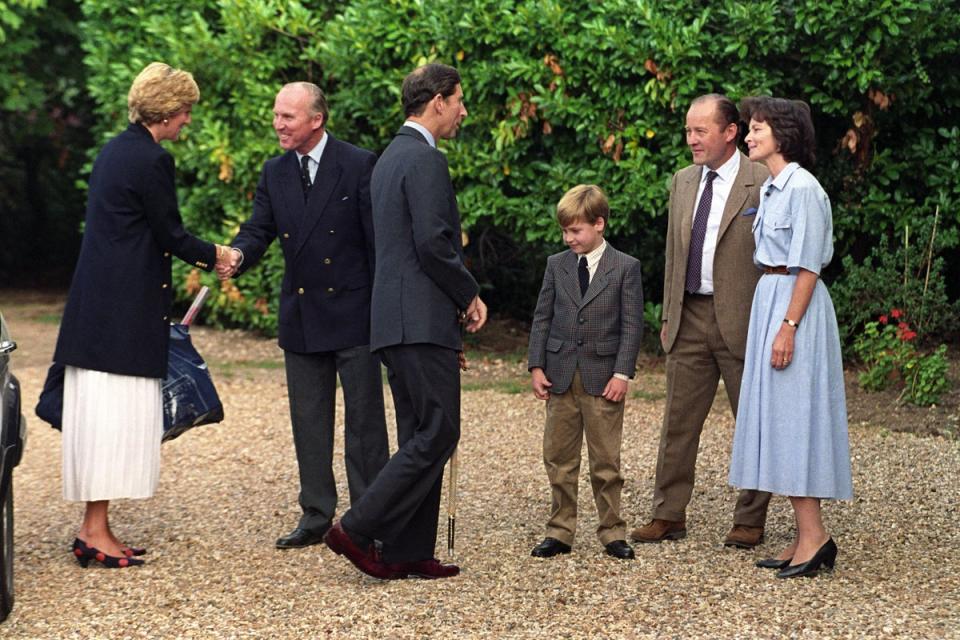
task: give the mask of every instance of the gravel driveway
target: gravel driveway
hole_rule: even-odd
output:
[[[840,548],[836,572],[823,578],[782,581],[752,565],[757,558],[778,552],[791,536],[792,515],[785,498],[772,502],[765,545],[753,552],[727,550],[719,544],[729,525],[736,492],[725,484],[733,422],[721,394],[704,430],[695,494],[688,513],[688,537],[680,542],[638,546],[634,563],[607,558],[594,534],[596,519],[589,487],[582,473],[580,527],[573,554],[549,560],[532,559],[528,552],[541,537],[550,497],[540,456],[544,408],[530,395],[483,388],[464,392],[457,555],[464,573],[451,580],[379,582],[365,577],[323,546],[291,551],[274,550],[273,540],[298,520],[296,467],[288,418],[282,359],[274,342],[242,333],[195,329],[194,342],[208,360],[225,405],[227,422],[195,430],[164,446],[160,488],[153,500],[116,502],[112,511],[114,529],[125,541],[149,547],[146,566],[128,570],[81,569],[69,553],[82,506],[61,500],[60,435],[31,415],[53,348],[61,297],[0,291],[0,307],[19,346],[12,364],[23,385],[29,428],[26,456],[16,473],[16,606],[0,630],[1,638],[769,638],[960,638],[960,447],[956,441],[894,433],[868,425],[851,427],[855,501],[825,505],[825,519]],[[662,374],[648,374],[633,386],[642,391],[629,400],[625,417],[623,514],[631,527],[647,520],[662,407]],[[494,366],[522,378],[522,363],[477,363],[481,371]],[[347,495],[341,456],[335,468],[343,497]],[[445,526],[441,526],[438,553],[444,557]]]

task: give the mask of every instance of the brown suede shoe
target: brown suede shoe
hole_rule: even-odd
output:
[[[632,531],[630,536],[634,541],[644,543],[658,543],[664,540],[678,540],[686,536],[685,521],[678,522],[659,519],[654,519],[646,525],[637,528]]]
[[[735,547],[742,549],[751,549],[761,544],[763,540],[764,528],[735,524],[732,528],[723,542],[724,546]]]

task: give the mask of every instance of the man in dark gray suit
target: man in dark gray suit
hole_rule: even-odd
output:
[[[376,165],[371,183],[376,252],[376,266],[372,304],[371,349],[379,351],[387,368],[396,410],[399,448],[368,490],[329,531],[324,539],[332,551],[345,556],[363,573],[386,580],[409,577],[440,578],[458,575],[458,566],[440,563],[434,555],[444,465],[457,446],[460,433],[460,399],[459,354],[462,348],[460,324],[465,322],[467,331],[475,332],[485,324],[487,311],[478,294],[478,284],[464,266],[459,214],[445,156],[435,148],[437,138],[453,138],[466,113],[458,71],[446,65],[429,64],[413,71],[403,81],[402,100],[407,119]]]
[[[325,131],[329,111],[322,90],[312,83],[296,82],[282,87],[275,100],[273,125],[285,154],[265,162],[255,196],[252,217],[242,225],[232,244],[237,259],[233,270],[218,269],[221,278],[244,272],[257,263],[273,240],[278,239],[286,262],[279,307],[279,344],[284,353],[293,434],[299,469],[301,517],[294,530],[276,540],[276,547],[283,549],[302,547],[321,542],[333,519],[338,498],[332,466],[337,375],[342,383],[345,407],[345,464],[351,503],[360,497],[389,458],[380,362],[369,350],[369,322],[374,256],[369,184],[376,155],[337,139]]]

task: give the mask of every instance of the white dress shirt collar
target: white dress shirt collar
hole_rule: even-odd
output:
[[[740,152],[736,151],[731,157],[715,170],[718,175],[717,179],[721,180],[726,184],[732,184],[738,174],[740,166]],[[705,183],[710,169],[704,165],[701,175],[701,184]],[[716,189],[716,182],[714,182],[714,189]]]
[[[606,240],[602,240],[600,245],[585,255],[587,262],[587,266],[591,281],[596,270],[599,262],[607,246]]]
[[[326,145],[329,135],[324,130],[324,132],[319,142],[306,154],[296,153],[298,164],[301,163],[301,160],[304,155],[308,156],[311,160],[309,167],[311,183],[315,182],[316,175],[319,163]]]

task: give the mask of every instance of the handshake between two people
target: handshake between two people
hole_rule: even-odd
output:
[[[216,245],[217,257],[215,268],[218,278],[222,281],[229,279],[235,275],[242,261],[243,255],[238,249],[222,245]]]
[[[229,279],[236,274],[243,259],[243,254],[238,249],[222,245],[216,245],[216,260],[215,271],[221,281]],[[466,331],[474,333],[480,330],[486,323],[488,314],[487,306],[477,295],[470,303],[466,310],[461,313],[461,321],[465,326]]]

